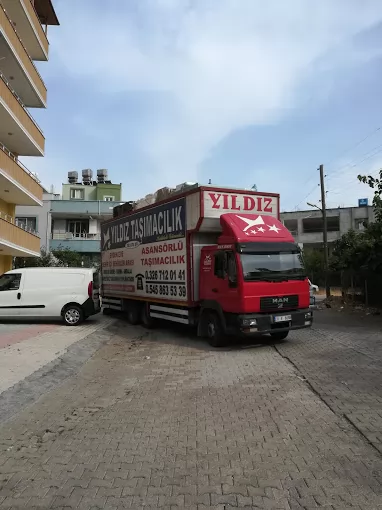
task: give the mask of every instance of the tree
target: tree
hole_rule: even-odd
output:
[[[40,257],[16,257],[14,263],[14,268],[33,267],[82,267],[80,266],[91,267],[91,262],[88,257],[84,257],[79,253],[67,248],[63,249],[52,250],[51,252],[47,252],[45,248],[42,248]]]
[[[363,183],[368,184],[368,186],[374,189],[373,204],[375,215],[376,220],[378,223],[382,223],[382,169],[380,169],[378,178],[371,176],[366,176],[358,175],[358,180]]]
[[[318,249],[306,249],[303,254],[304,263],[307,274],[312,282],[315,284],[319,284],[323,283],[324,279],[324,254],[322,250]]]

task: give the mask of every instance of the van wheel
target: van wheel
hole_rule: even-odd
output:
[[[215,312],[211,312],[206,315],[205,324],[205,330],[209,345],[216,348],[226,346],[226,340],[223,334],[221,323],[219,316]]]
[[[285,331],[283,332],[276,332],[269,334],[271,335],[271,339],[277,341],[281,341],[287,338],[289,331]]]
[[[140,311],[138,306],[134,305],[133,305],[129,307],[127,311],[127,319],[130,324],[135,325],[139,324],[140,320]]]
[[[66,325],[69,326],[76,326],[82,323],[84,319],[84,315],[83,311],[81,307],[77,305],[70,305],[65,308],[65,309],[63,313],[63,319]]]
[[[141,309],[140,319],[142,324],[145,328],[149,329],[153,328],[155,324],[155,320],[149,315],[149,305],[146,303],[144,303]]]

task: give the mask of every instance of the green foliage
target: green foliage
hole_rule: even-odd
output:
[[[334,249],[330,261],[330,266],[332,270],[339,271],[346,271],[354,273],[365,272],[376,274],[382,274],[382,169],[380,169],[378,178],[367,176],[358,175],[358,181],[366,184],[374,190],[373,205],[375,216],[375,222],[365,225],[365,230],[361,232],[357,232],[352,230],[343,235],[339,240],[334,243]]]
[[[313,278],[315,274],[320,277],[324,274],[325,263],[324,265],[324,252],[318,248],[313,250],[304,250],[304,263],[307,274]]]
[[[377,222],[382,223],[382,168],[379,172],[379,177],[377,178],[370,176],[366,176],[358,175],[358,180],[363,183],[368,184],[368,186],[374,189],[373,206],[375,214],[376,220]]]
[[[64,249],[58,249],[48,253],[45,249],[41,249],[41,257],[30,257],[24,258],[16,256],[14,264],[15,269],[25,267],[92,267],[92,263],[89,257],[84,257],[79,253],[66,248]]]

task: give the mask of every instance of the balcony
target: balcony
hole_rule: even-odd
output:
[[[29,232],[18,226],[13,218],[0,212],[0,255],[10,255],[16,257],[28,257],[32,256],[36,257],[40,257],[40,238],[35,233]]]
[[[73,200],[55,200],[51,202],[51,212],[53,217],[60,217],[64,218],[77,217],[86,217],[93,216],[102,219],[111,218],[113,213],[113,208],[118,205],[122,202],[99,201]]]
[[[0,70],[5,77],[7,81],[12,82],[12,87],[27,107],[46,107],[47,93],[46,87],[38,71],[29,55],[14,26],[8,15],[0,5],[0,54],[3,58],[0,62]],[[11,2],[16,4],[20,0],[11,0]],[[28,3],[27,0],[22,0]]]
[[[69,232],[53,232],[52,237],[50,241],[50,250],[65,249],[69,249],[81,253],[100,253],[100,234],[88,234],[86,233],[75,236]]]
[[[38,61],[44,61],[48,60],[49,44],[47,37],[42,27],[38,16],[31,0],[2,0],[2,4],[9,17],[12,21],[31,58]]]
[[[13,153],[22,156],[44,156],[45,139],[42,132],[24,106],[22,102],[15,92],[10,87],[4,77],[0,73],[0,141]]]
[[[25,205],[42,206],[43,189],[32,173],[21,164],[5,147],[0,144],[0,198],[6,202],[19,205]]]

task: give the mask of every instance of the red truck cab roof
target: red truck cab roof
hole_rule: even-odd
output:
[[[273,216],[252,214],[239,214],[227,213],[221,215],[220,222],[222,229],[222,233],[218,240],[219,244],[244,243],[264,242],[293,243],[295,242],[290,232],[282,223]]]

